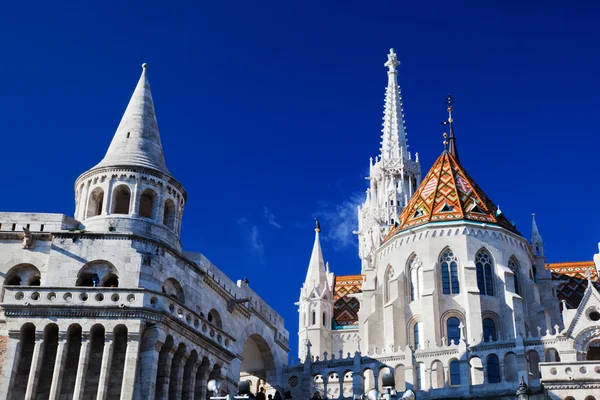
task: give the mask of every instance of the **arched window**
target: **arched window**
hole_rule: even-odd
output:
[[[176,211],[175,202],[171,199],[167,199],[164,206],[163,223],[166,226],[171,229],[175,229],[176,215]]]
[[[217,328],[222,329],[222,320],[219,313],[214,309],[213,309],[208,313],[207,317],[208,321],[216,326]]]
[[[323,327],[327,327],[327,319],[326,314],[327,313],[323,312],[322,317],[322,323]]]
[[[164,283],[162,287],[162,291],[165,295],[174,299],[182,303],[186,302],[185,301],[184,292],[182,287],[176,279],[172,278],[168,278]]]
[[[111,208],[111,214],[129,214],[131,195],[131,191],[127,185],[120,185],[113,189],[112,203]]]
[[[450,385],[455,386],[461,386],[460,365],[458,360],[452,360],[449,365],[450,381]]]
[[[501,381],[500,376],[499,360],[497,355],[492,354],[487,357],[487,374],[489,383],[498,383]]]
[[[486,250],[482,249],[476,254],[476,270],[477,282],[479,290],[481,295],[494,296],[494,273],[493,262],[491,256]]]
[[[413,336],[414,348],[417,349],[419,348],[423,341],[423,337],[422,322],[418,322],[414,324],[413,332]]]
[[[100,215],[102,212],[103,203],[104,199],[104,192],[102,188],[97,187],[93,190],[89,196],[88,203],[86,218],[89,218]]]
[[[422,362],[417,364],[416,375],[416,384],[417,390],[421,390],[423,386],[422,386],[425,379],[425,370]]]
[[[316,325],[316,313],[314,310],[312,313],[312,325]]]
[[[109,261],[97,260],[84,265],[79,272],[77,277],[76,286],[97,287],[118,287],[118,271]]]
[[[142,193],[140,197],[139,210],[139,216],[144,218],[155,219],[156,217],[156,212],[155,201],[157,197],[156,193],[151,189],[145,189]]]
[[[483,319],[483,331],[484,341],[489,341],[491,336],[491,340],[495,341],[497,339],[496,334],[496,327],[495,323],[492,319],[488,318],[484,318],[486,319]]]
[[[459,292],[458,268],[456,255],[454,254],[452,250],[448,248],[444,250],[441,256],[440,261],[442,280],[443,294],[458,294]]]
[[[409,266],[410,288],[410,300],[413,301],[421,298],[423,290],[423,272],[422,263],[415,255],[411,260]]]
[[[388,265],[386,269],[385,275],[384,278],[385,285],[384,290],[384,300],[387,304],[391,299],[391,292],[392,286],[391,282],[395,277],[395,271],[392,265]]]
[[[19,264],[10,269],[7,273],[4,281],[4,285],[10,285],[35,286],[40,286],[40,272],[37,267],[31,264]]]
[[[458,344],[460,342],[461,334],[459,326],[460,326],[460,321],[458,318],[454,317],[450,317],[447,321],[447,328],[448,342],[446,343],[451,344],[454,340],[454,344]]]
[[[517,261],[514,257],[511,257],[508,264],[509,268],[513,273],[513,280],[515,291],[516,294],[521,295],[519,281],[519,272],[520,270],[519,265]]]

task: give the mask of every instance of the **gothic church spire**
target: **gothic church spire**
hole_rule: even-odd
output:
[[[389,60],[384,64],[388,69],[388,84],[386,89],[386,93],[383,122],[381,149],[381,158],[384,162],[401,161],[407,157],[407,151],[406,136],[403,112],[402,98],[398,81],[397,67],[401,65],[393,48],[387,56]]]
[[[144,63],[142,67],[142,73],[119,125],[104,158],[95,168],[111,166],[139,166],[159,171],[167,175],[171,175],[166,166],[151,92],[147,74],[148,65]]]
[[[321,248],[319,235],[321,230],[319,221],[315,217],[316,224],[315,233],[315,240],[311,256],[305,281],[305,287],[308,289],[322,285],[327,281],[327,274],[325,268],[325,264]]]

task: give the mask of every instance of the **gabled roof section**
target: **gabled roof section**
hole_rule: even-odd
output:
[[[348,297],[348,295],[362,292],[362,284],[364,279],[364,275],[351,275],[347,276],[336,276],[334,290],[334,328],[341,329],[345,327],[352,327],[358,325],[358,314],[360,307],[359,301],[353,297]]]
[[[157,170],[167,175],[171,175],[166,166],[156,118],[153,100],[147,75],[147,64],[143,64],[141,76],[125,111],[104,158],[93,168],[123,166],[133,167],[138,166]]]
[[[409,202],[400,215],[399,220],[399,225],[389,233],[388,238],[401,231],[431,222],[438,222],[458,220],[468,220],[496,224],[512,232],[520,234],[514,226],[506,218],[502,213],[498,213],[498,208],[487,196],[458,162],[453,155],[445,151],[436,161]]]
[[[564,300],[570,310],[578,308],[585,294],[588,284],[586,275],[589,271],[591,280],[596,289],[600,291],[600,285],[596,268],[593,261],[586,261],[584,262],[567,262],[546,264],[545,268],[551,270],[553,280],[557,281],[557,296],[560,301]]]

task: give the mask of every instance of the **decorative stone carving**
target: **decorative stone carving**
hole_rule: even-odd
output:
[[[23,227],[24,235],[22,246],[23,249],[34,249],[35,239],[33,235],[29,229],[25,227]]]

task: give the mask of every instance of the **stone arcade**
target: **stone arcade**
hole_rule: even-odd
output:
[[[526,239],[472,179],[459,159],[452,117],[452,100],[449,96],[444,150],[421,182],[418,154],[413,158],[408,150],[400,90],[397,79],[397,57],[391,49],[386,65],[388,73],[380,155],[370,162],[369,186],[364,203],[358,209],[358,227],[359,255],[362,261],[361,274],[336,277],[323,258],[318,227],[305,281],[301,289],[299,303],[299,362],[283,369],[282,381],[296,398],[308,399],[316,392],[327,398],[376,398],[383,392],[382,375],[392,372],[398,393],[410,389],[415,391],[418,399],[513,399],[522,378],[536,399],[600,400],[600,299],[598,279],[600,252],[592,262],[546,264],[544,244],[534,218],[530,240]]]
[[[263,386],[272,394],[279,381],[281,368],[287,361],[288,335],[282,318],[251,289],[245,280],[234,283],[201,254],[182,250],[179,238],[187,192],[166,167],[147,75],[147,65],[143,65],[141,77],[103,160],[78,178],[75,184],[76,208],[74,218],[58,214],[18,213],[0,213],[0,282],[3,286],[0,332],[1,364],[0,399],[207,399],[207,380],[219,380],[221,393],[233,393],[241,377],[253,381],[253,391]]]

